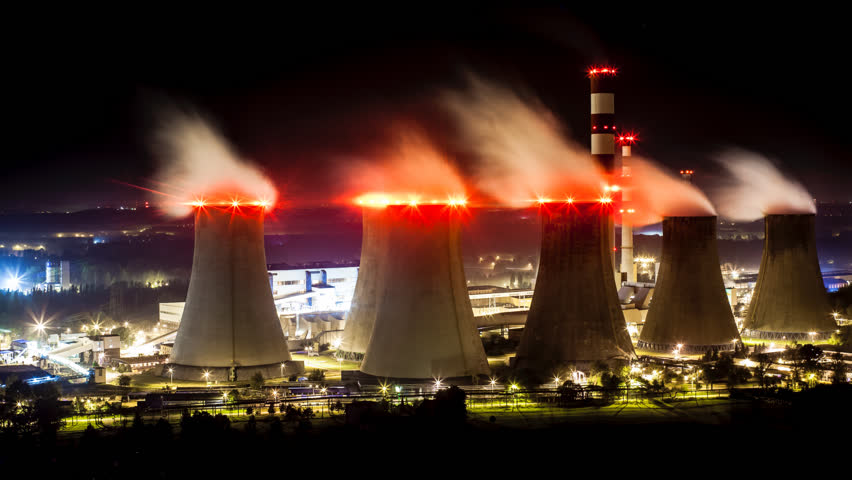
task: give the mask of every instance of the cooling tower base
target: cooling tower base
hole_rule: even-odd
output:
[[[697,345],[681,344],[680,353],[683,354],[702,354],[708,351],[716,350],[717,351],[735,351],[735,343],[731,342],[731,343],[707,345]],[[637,341],[637,348],[647,350],[664,353],[672,353],[678,346],[678,344],[668,344],[652,343],[641,340]]]
[[[248,382],[258,371],[266,379],[282,377],[281,362],[267,365],[228,367],[202,367],[174,364],[168,364],[163,366],[160,376],[177,380],[194,381],[225,381]],[[283,376],[303,373],[305,370],[304,361],[284,361]],[[205,371],[210,374],[205,378]],[[169,372],[170,367],[174,372]]]
[[[833,332],[779,332],[755,330],[745,329],[742,333],[743,337],[754,339],[782,341],[802,341],[806,342],[825,341],[831,338]]]

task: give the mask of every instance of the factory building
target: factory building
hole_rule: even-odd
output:
[[[746,320],[744,335],[755,338],[777,340],[824,340],[830,337],[837,327],[830,315],[831,310],[819,266],[816,248],[815,214],[790,214],[785,215],[768,215],[765,219],[765,242],[759,274]]]
[[[242,204],[238,202],[195,205],[195,242],[192,269],[186,303],[174,343],[169,374],[164,368],[161,374],[188,380],[243,380],[259,372],[266,378],[279,377],[282,370],[292,373],[304,371],[302,362],[292,362],[274,302],[266,265],[263,237],[263,224],[266,208],[262,203]]]
[[[451,204],[388,205],[378,211],[387,236],[375,276],[375,321],[361,368],[362,372],[378,377],[411,379],[465,377],[488,374],[489,369],[483,346],[476,329],[462,262],[460,239],[462,206]]]
[[[639,348],[662,352],[701,353],[711,349],[722,350],[732,350],[739,339],[739,335],[722,278],[719,262],[715,215],[695,217],[665,217],[663,223],[663,240],[661,264],[652,302],[638,343]]]
[[[612,267],[610,226],[612,222],[612,206],[601,201],[542,204],[542,224],[541,259],[533,298],[515,363],[518,368],[526,368],[542,372],[571,365],[585,369],[597,361],[622,363],[636,357],[617,295]]]

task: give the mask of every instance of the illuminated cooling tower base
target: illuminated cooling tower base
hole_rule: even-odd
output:
[[[815,214],[790,214],[785,215],[768,215],[765,219],[765,243],[757,282],[745,322],[744,337],[780,341],[803,341],[808,342],[828,340],[837,327],[830,315],[830,306],[825,290],[820,271],[815,240]]]
[[[719,351],[733,350],[739,336],[731,308],[727,298],[719,264],[715,216],[695,217],[665,217],[663,223],[663,241],[661,263],[654,295],[637,347],[649,350],[670,353],[676,350],[684,354],[696,354],[715,349]]]
[[[534,370],[545,373],[550,369],[573,365],[584,369],[597,361],[622,363],[636,357],[617,296],[611,260],[610,226],[612,221],[612,204],[600,202],[570,202],[542,204],[542,236],[540,265],[533,298],[515,363],[516,368]]]
[[[420,379],[462,377],[489,374],[489,369],[484,350],[475,325],[464,273],[460,248],[461,216],[468,212],[463,206],[426,204],[417,206],[407,205],[389,205],[376,211],[385,240],[381,241],[382,249],[371,283],[375,291],[375,319],[360,372],[379,377],[402,379]]]
[[[259,371],[265,378],[280,377],[283,363],[285,375],[305,371],[302,362],[292,362],[274,304],[268,278],[263,239],[264,206],[206,205],[195,208],[195,241],[192,272],[185,306],[170,362],[160,375],[177,379],[200,381],[246,381]]]

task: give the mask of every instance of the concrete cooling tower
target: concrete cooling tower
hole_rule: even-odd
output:
[[[279,377],[282,363],[286,363],[286,374],[305,370],[300,362],[292,362],[272,297],[266,265],[263,237],[264,206],[220,206],[206,205],[195,208],[195,243],[191,277],[185,307],[170,360],[174,378],[189,380],[247,380],[258,371],[266,378]],[[164,369],[164,377],[170,374]]]
[[[460,248],[460,218],[466,210],[460,206],[431,204],[416,206],[391,205],[379,211],[386,235],[373,282],[376,289],[375,322],[361,367],[362,372],[379,377],[420,379],[471,376],[489,373],[486,356],[475,325],[464,273]]]
[[[609,231],[612,221],[612,207],[608,202],[574,203],[552,203],[543,205],[541,256],[534,294],[515,363],[518,368],[527,368],[547,374],[549,369],[565,367],[570,364],[584,369],[596,361],[625,361],[636,357],[617,296],[610,254],[612,248]]]
[[[645,349],[670,353],[681,344],[680,353],[701,353],[711,349],[732,350],[739,336],[731,307],[726,294],[720,268],[716,232],[716,216],[702,216],[698,217],[665,217],[663,223],[663,241],[661,262],[654,294],[637,347]]]
[[[366,352],[376,319],[379,272],[381,259],[385,256],[385,242],[387,238],[387,222],[383,220],[386,213],[384,208],[365,208],[363,211],[362,244],[359,270],[351,307],[347,315],[340,350],[344,352],[344,356],[358,358]]]
[[[815,214],[791,214],[787,215],[768,215],[765,219],[765,242],[759,275],[745,323],[744,337],[776,340],[826,340],[837,327],[830,316],[830,307],[820,272],[815,242]]]

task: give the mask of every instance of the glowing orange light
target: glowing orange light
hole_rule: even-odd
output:
[[[574,199],[571,197],[570,197],[565,201],[570,204],[574,202]]]
[[[197,207],[204,207],[206,204],[204,200],[203,199],[199,199],[192,202],[191,203],[192,206]]]
[[[591,67],[587,72],[590,77],[598,76],[599,74],[604,75],[610,75],[614,76],[617,72],[617,69],[613,67]]]
[[[613,200],[609,197],[602,197],[598,200],[602,203],[609,203]]]
[[[635,210],[631,208],[632,209],[628,209],[628,213],[634,213],[635,211]]]

